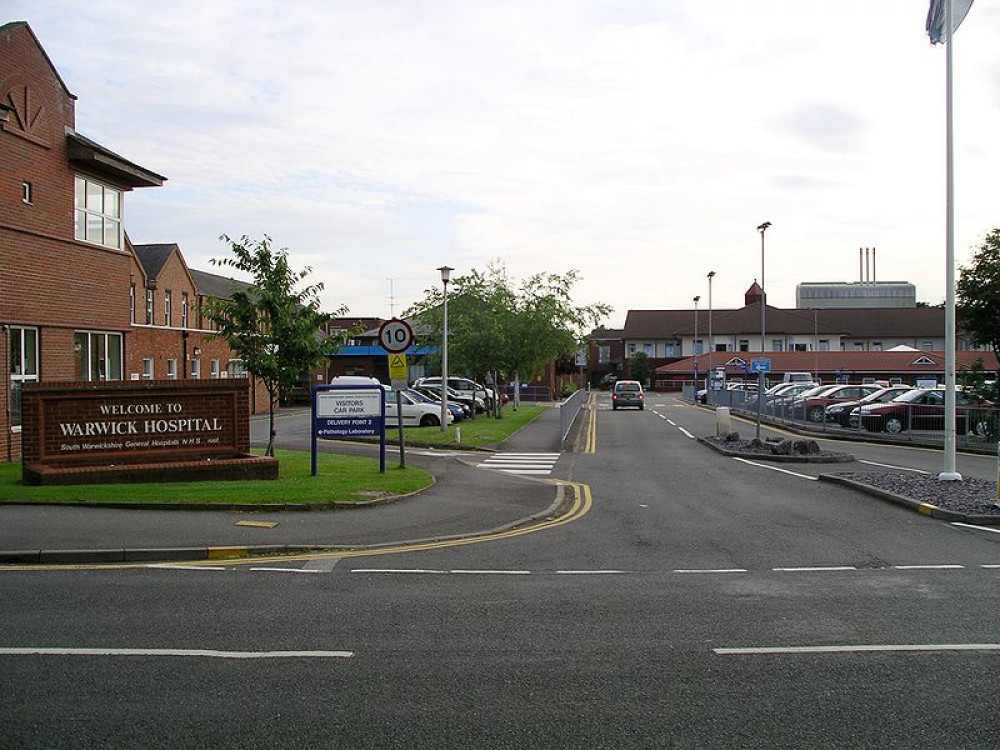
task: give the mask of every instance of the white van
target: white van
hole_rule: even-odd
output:
[[[814,382],[814,378],[811,372],[785,372],[783,376],[783,383]]]

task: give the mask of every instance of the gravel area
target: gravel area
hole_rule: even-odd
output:
[[[997,488],[994,482],[968,476],[961,481],[941,481],[932,475],[921,475],[908,472],[889,473],[838,472],[834,475],[944,509],[972,516],[992,516],[1000,518],[1000,509],[994,504],[997,499]]]
[[[802,460],[813,459],[817,460],[832,459],[845,459],[852,460],[848,454],[820,449],[815,440],[799,438],[800,439],[778,441],[774,440],[762,441],[720,436],[709,436],[703,440],[722,449],[746,456],[759,456],[765,458],[774,458],[776,454],[774,448],[780,442],[787,443],[791,446],[797,444],[801,445],[812,444],[812,449],[808,452],[799,452],[791,450],[783,455],[787,458],[797,458]]]

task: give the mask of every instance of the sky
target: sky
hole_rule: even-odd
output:
[[[163,187],[135,190],[125,198],[125,226],[134,243],[177,242],[191,268],[218,272],[208,261],[227,254],[219,235],[271,237],[297,268],[311,267],[328,310],[346,304],[352,316],[391,317],[440,284],[439,266],[452,266],[456,276],[501,260],[515,281],[540,272],[580,271],[575,304],[607,303],[615,309],[603,324],[621,328],[629,309],[693,309],[696,294],[707,308],[710,270],[714,309],[740,307],[747,288],[761,275],[761,222],[772,222],[765,235],[764,280],[770,305],[794,308],[798,282],[859,281],[859,247],[875,247],[875,279],[912,281],[919,300],[935,304],[945,298],[945,47],[930,44],[924,28],[927,0],[316,0],[88,0],[5,0],[3,21],[27,20],[77,100],[77,131],[168,179]],[[956,260],[961,266],[1000,220],[1000,4],[978,0],[954,37]]]

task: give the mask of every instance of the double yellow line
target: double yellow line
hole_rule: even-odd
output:
[[[597,425],[597,399],[595,393],[591,393],[588,400],[588,419],[586,429],[586,439],[583,453],[588,454],[596,454]]]
[[[427,551],[503,540],[558,527],[580,519],[589,512],[593,504],[591,489],[585,484],[561,480],[547,480],[552,483],[572,493],[572,500],[566,508],[554,517],[501,531],[423,542],[403,543],[385,547],[363,546],[344,548],[333,548],[292,555],[274,555],[250,556],[248,548],[234,547],[218,547],[210,549],[209,560],[174,561],[171,566],[198,567],[223,564],[230,565],[258,564],[262,562],[290,562],[337,558],[352,558]],[[54,565],[18,565],[0,566],[0,571],[77,570],[110,570],[144,568],[155,564],[154,562],[132,563]]]

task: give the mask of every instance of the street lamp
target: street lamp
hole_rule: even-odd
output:
[[[440,431],[446,430],[447,398],[448,364],[448,299],[447,286],[450,279],[450,272],[454,269],[445,265],[437,269],[440,273],[443,286],[443,306],[442,339],[441,382],[441,398]]]
[[[715,348],[712,330],[712,281],[715,275],[715,271],[710,271],[707,276],[709,287],[709,306],[708,329],[709,351],[709,373],[711,373],[713,364],[713,356]]]
[[[697,350],[698,330],[698,304],[700,299],[700,295],[696,295],[693,299],[694,305],[694,335],[692,345],[692,353],[694,356],[694,376],[693,399],[697,403],[698,379],[698,354]]]
[[[764,280],[765,232],[772,225],[768,220],[757,227],[761,240],[761,280],[760,284],[761,290],[760,298],[761,336],[761,357],[765,350],[765,319],[766,297]],[[757,409],[756,438],[760,439],[761,408],[762,409],[764,385],[764,372],[761,368],[758,373],[758,390]]]

